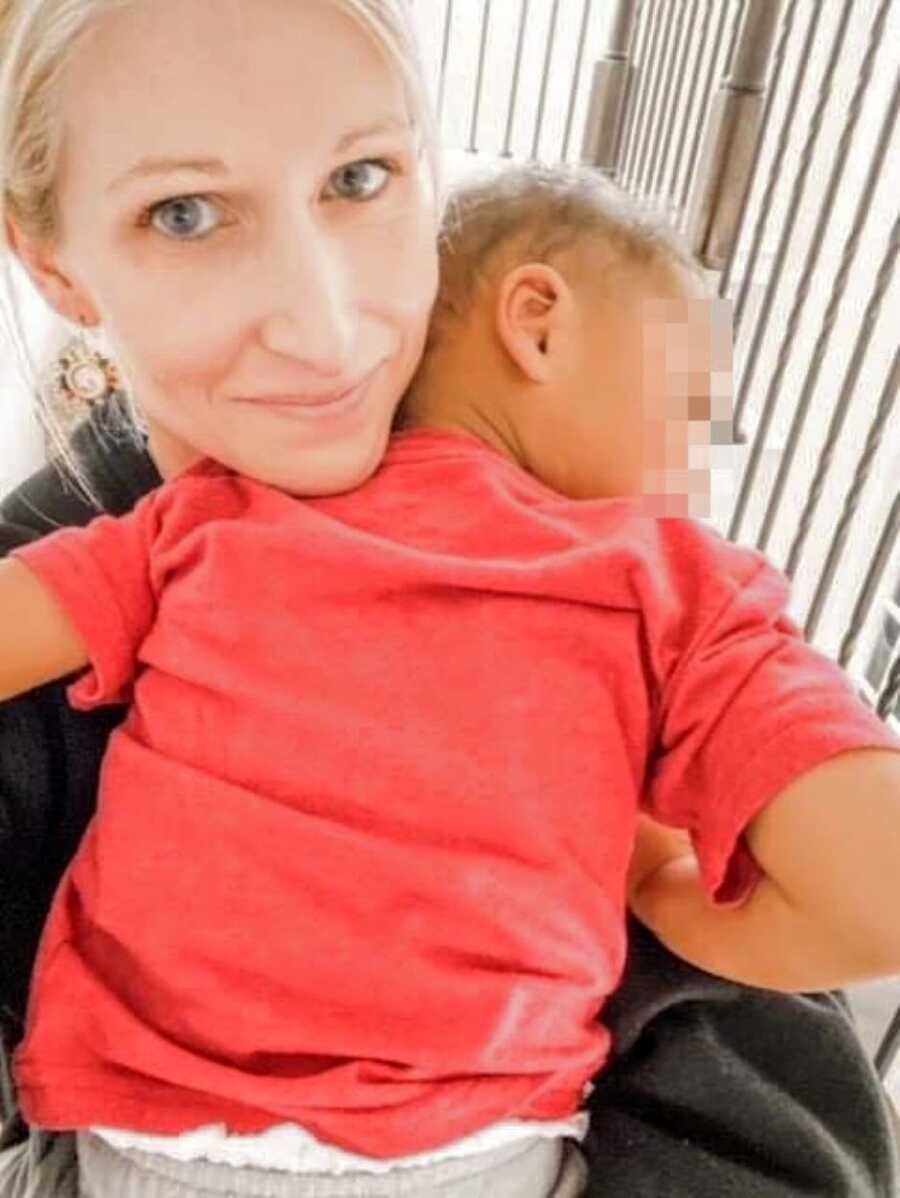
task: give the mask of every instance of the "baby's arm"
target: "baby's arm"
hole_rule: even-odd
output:
[[[86,648],[77,631],[51,593],[27,567],[14,558],[0,561],[0,700],[7,699],[51,680],[62,677],[87,664],[88,658]]]
[[[69,689],[68,699],[76,707],[85,709],[104,704],[129,702],[139,666],[140,651],[156,620],[157,593],[153,554],[158,547],[181,546],[183,532],[205,512],[200,503],[190,503],[201,492],[187,484],[153,491],[138,502],[132,511],[120,516],[99,515],[82,527],[65,527],[17,548],[0,565],[0,701],[88,665],[92,667]],[[189,503],[178,507],[186,490]]]
[[[800,992],[841,987],[853,981],[900,973],[900,740],[858,696],[846,672],[809,643],[789,616],[790,582],[759,553],[726,542],[688,522],[662,521],[656,531],[666,551],[656,564],[669,598],[657,608],[648,603],[655,679],[654,732],[641,795],[641,809],[665,824],[690,831],[693,850],[630,880],[632,910],[675,953],[714,974],[762,987]]]
[[[882,748],[847,751],[806,772],[782,791],[748,826],[747,844],[764,874],[747,900],[737,908],[713,903],[701,885],[698,866],[692,852],[669,860],[635,880],[629,897],[633,911],[671,951],[706,971],[744,983],[778,990],[799,992],[832,989],[859,980],[900,973],[900,755]]]

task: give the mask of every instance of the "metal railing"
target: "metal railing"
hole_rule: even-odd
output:
[[[735,324],[735,417],[738,483],[729,506],[717,520],[727,535],[765,550],[793,578],[796,617],[810,637],[848,669],[868,701],[892,715],[900,686],[900,644],[885,616],[885,592],[900,573],[900,516],[889,488],[900,458],[897,430],[897,336],[887,325],[890,305],[897,311],[896,275],[900,149],[897,120],[900,25],[897,0],[616,0],[610,4],[581,0],[428,0],[415,6],[430,15],[445,141],[471,155],[590,162],[634,194],[672,215],[733,305]]]
[[[588,0],[426,0],[429,14],[440,13],[438,88],[446,143],[470,154],[590,163],[677,222],[735,312],[735,491],[716,521],[728,537],[760,548],[791,577],[793,614],[811,640],[846,668],[866,700],[896,726],[900,713],[900,426],[897,418],[900,306],[896,273],[900,231],[900,2],[885,0]],[[898,1051],[900,1016],[877,1058],[884,1073]]]

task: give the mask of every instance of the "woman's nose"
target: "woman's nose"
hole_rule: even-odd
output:
[[[268,312],[262,323],[261,338],[266,348],[280,355],[296,359],[316,375],[340,377],[348,373],[353,355],[357,319],[350,276],[340,246],[329,234],[308,222],[304,227],[294,226],[293,232],[273,247],[273,268],[269,277],[274,285],[266,298]]]

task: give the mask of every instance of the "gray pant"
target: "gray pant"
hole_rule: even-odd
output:
[[[33,1132],[28,1142],[0,1154],[0,1198],[285,1198],[426,1198],[434,1193],[446,1198],[579,1198],[587,1192],[587,1169],[579,1147],[573,1141],[531,1139],[478,1155],[383,1175],[354,1174],[343,1178],[320,1175],[295,1175],[266,1170],[240,1169],[204,1162],[182,1163],[165,1157],[136,1151],[121,1152],[89,1133],[54,1135]]]
[[[74,1135],[32,1131],[26,1140],[4,1149],[0,1154],[0,1198],[78,1198],[78,1162]]]

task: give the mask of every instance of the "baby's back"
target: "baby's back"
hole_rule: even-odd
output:
[[[231,1102],[233,1127],[291,1117],[322,1136],[370,1155],[401,1155],[427,1146],[439,1121],[442,1138],[457,1137],[509,1114],[546,1119],[571,1114],[609,1047],[595,1014],[616,983],[624,957],[623,884],[639,798],[687,824],[697,800],[683,769],[653,764],[666,688],[724,592],[707,573],[719,550],[711,534],[682,522],[650,521],[633,502],[572,504],[469,438],[416,432],[396,441],[379,473],[360,492],[302,503],[209,466],[172,485],[137,518],[150,551],[143,581],[109,570],[93,587],[100,646],[73,697],[84,706],[119,698],[133,674],[132,709],[108,751],[98,812],[51,916],[35,1020],[19,1073],[80,1107],[51,1113],[64,1126],[122,1123],[107,1105],[124,1068],[136,1077],[135,1106],[191,1111],[214,1122]],[[737,832],[718,814],[708,847],[725,861]],[[143,1060],[155,1062],[152,1099],[140,1087]],[[112,626],[132,613],[141,638]],[[750,573],[759,566],[747,553],[728,560]],[[113,1061],[97,1044],[116,1044]]]

